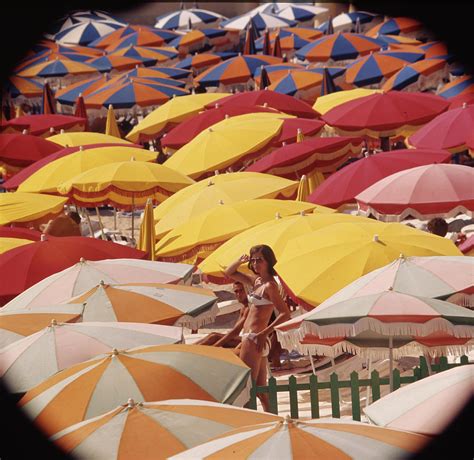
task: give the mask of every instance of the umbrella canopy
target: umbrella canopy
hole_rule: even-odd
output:
[[[196,345],[160,345],[113,352],[71,367],[62,371],[26,393],[19,404],[44,431],[51,435],[75,423],[95,417],[115,408],[122,400],[130,397],[142,401],[153,401],[169,399],[198,399],[242,406],[249,398],[245,387],[249,384],[250,370],[232,351],[221,348]]]
[[[246,168],[246,171],[258,172],[271,174],[290,179],[297,180],[304,174],[308,174],[315,170],[328,174],[332,172],[350,156],[356,156],[360,153],[363,143],[361,138],[353,137],[324,137],[320,138],[307,139],[301,142],[284,146],[270,153]]]
[[[282,128],[278,136],[277,136],[272,140],[271,145],[277,147],[287,144],[291,144],[296,142],[300,142],[305,138],[313,138],[323,132],[324,122],[315,119],[295,118],[285,118],[283,122]]]
[[[18,76],[31,78],[36,77],[50,78],[55,77],[63,77],[67,75],[82,75],[97,72],[96,68],[88,64],[66,59],[55,59],[57,60],[43,62],[27,68],[18,73]]]
[[[131,77],[137,77],[146,78],[150,77],[165,78],[180,79],[184,79],[190,76],[190,72],[187,69],[179,68],[178,65],[175,67],[153,66],[154,67],[137,67],[133,70],[128,72],[125,74]]]
[[[379,54],[385,56],[395,57],[403,60],[409,63],[413,63],[421,60],[425,58],[425,54],[421,48],[417,47],[410,47],[410,50],[402,50],[404,49],[398,50],[399,49],[381,51]]]
[[[177,37],[170,42],[170,46],[173,46],[178,49],[181,54],[188,54],[191,50],[200,49],[207,44],[212,43],[212,40],[226,35],[230,33],[230,30],[220,29],[215,29],[208,28],[201,30],[191,30]],[[238,35],[238,30],[234,32]]]
[[[365,33],[369,36],[374,37],[378,34],[382,34],[397,35],[405,33],[409,33],[417,31],[423,28],[423,24],[419,21],[415,19],[406,17],[394,17],[396,18],[391,18],[377,25]]]
[[[45,139],[35,136],[24,134],[0,134],[0,160],[10,165],[21,167],[27,166],[61,149],[61,146]]]
[[[48,138],[49,141],[59,144],[65,147],[84,146],[91,144],[103,144],[107,143],[112,144],[125,144],[126,147],[134,147],[129,141],[105,134],[93,132],[68,132],[66,133],[57,134]]]
[[[274,219],[276,215],[285,216],[305,212],[310,212],[315,208],[307,203],[288,200],[260,199],[238,202],[231,204],[219,204],[207,211],[202,213],[183,224],[173,229],[156,244],[156,255],[159,260],[173,262],[185,262],[195,264],[199,261],[203,260],[226,241],[245,230],[267,221]],[[222,222],[227,222],[224,228]]]
[[[255,82],[259,84],[261,83],[262,75],[263,69],[270,80],[272,79],[274,80],[284,76],[288,73],[289,70],[304,70],[307,68],[300,64],[293,63],[285,63],[262,66],[255,71],[254,78]]]
[[[94,149],[81,150],[50,162],[34,173],[21,183],[17,190],[22,192],[57,193],[57,187],[62,183],[85,171],[101,166],[122,161],[128,161],[133,157],[138,161],[154,161],[156,155],[148,151],[122,144],[114,147],[105,147]],[[113,138],[120,142],[119,138]]]
[[[250,11],[251,12],[222,21],[220,25],[221,27],[229,29],[235,29],[242,30],[247,29],[251,24],[256,30],[261,31],[265,29],[274,29],[297,25],[295,21],[286,19],[275,15],[264,12]]]
[[[102,281],[88,291],[72,299],[68,303],[84,303],[84,310],[81,317],[83,322],[92,321],[153,323],[165,325],[180,325],[195,329],[213,321],[218,311],[217,298],[212,291],[196,287],[159,284],[154,283],[116,284],[106,284]]]
[[[296,56],[300,59],[312,62],[325,62],[331,59],[332,61],[354,59],[369,53],[380,50],[381,45],[374,39],[361,34],[343,33],[337,33],[324,36],[314,41],[303,47],[296,52]]]
[[[264,242],[272,248],[278,261],[290,239],[297,237],[339,222],[351,222],[372,223],[373,221],[363,218],[346,214],[335,213],[327,208],[317,208],[321,213],[306,214],[302,212],[299,216],[276,217],[274,221],[269,221],[249,229],[232,238],[217,249],[199,265],[199,269],[211,280],[221,284],[227,282],[223,271],[243,254],[248,253],[250,247]]]
[[[276,92],[293,96],[298,96],[303,99],[309,99],[313,101],[316,94],[311,93],[312,97],[305,96],[305,92],[307,92],[321,86],[324,77],[321,74],[303,70],[294,70],[288,72],[286,75],[273,81],[269,88],[271,90]]]
[[[449,110],[462,107],[464,104],[469,105],[473,105],[474,103],[474,93],[466,93],[453,97],[450,101],[450,103]]]
[[[394,91],[386,93],[378,93],[347,102],[332,109],[324,114],[323,119],[330,125],[335,127],[340,134],[349,135],[365,135],[373,137],[388,137],[415,131],[446,110],[448,105],[443,99],[432,94],[420,93],[409,93]]]
[[[183,9],[156,17],[156,22],[153,28],[170,29],[188,29],[190,24],[193,29],[202,27],[206,24],[212,23],[221,20],[226,19],[225,17],[217,13],[207,10],[196,8],[191,8],[187,9]]]
[[[439,96],[450,99],[461,94],[466,94],[474,93],[474,77],[468,75],[460,77],[445,85],[438,91]]]
[[[27,227],[36,226],[49,220],[62,212],[67,199],[60,197],[47,195],[43,195],[31,193],[22,193],[17,192],[13,193],[0,193],[0,225],[8,225],[13,224]]]
[[[37,114],[35,115],[26,115],[10,120],[3,125],[2,130],[5,133],[18,131],[22,132],[24,129],[28,129],[28,134],[45,137],[51,136],[51,130],[79,131],[84,130],[87,119],[73,116],[56,114],[48,115],[43,115]],[[55,142],[54,138],[48,140]]]
[[[72,426],[55,435],[52,439],[63,451],[80,458],[87,458],[98,453],[105,458],[124,458],[116,452],[131,452],[139,456],[139,451],[156,453],[157,458],[163,459],[195,446],[227,431],[253,423],[263,423],[280,419],[280,417],[270,414],[207,401],[191,400],[173,400],[145,403],[136,403],[131,399],[126,403],[105,414],[84,422]],[[155,452],[158,444],[160,452]]]
[[[304,39],[293,33],[286,32],[280,32],[280,46],[283,52],[298,50],[304,46],[310,43],[310,41]],[[256,51],[263,51],[264,37],[260,37],[256,42]],[[277,37],[272,38],[274,39],[269,39],[269,45],[273,48]]]
[[[151,262],[147,260],[131,259],[111,259],[92,261],[81,258],[77,263],[65,269],[43,279],[20,294],[5,306],[6,310],[19,310],[27,308],[33,311],[42,306],[61,304],[97,286],[101,280],[109,284],[144,283],[190,284],[193,267],[187,264],[159,262]]]
[[[231,456],[242,459],[248,459],[257,457],[264,458],[272,457],[277,452],[282,458],[293,459],[325,457],[326,458],[357,458],[362,457],[367,459],[388,458],[401,458],[417,452],[428,442],[428,438],[421,435],[373,426],[363,423],[342,421],[338,419],[313,420],[307,421],[292,420],[288,417],[280,421],[248,426],[230,431],[207,442],[172,457],[173,460],[190,459],[209,459],[213,457],[225,458]]]
[[[172,47],[143,47],[130,45],[130,46],[118,49],[109,54],[112,55],[122,56],[134,58],[142,61],[143,65],[148,66],[153,66],[159,62],[165,62],[174,59],[179,55],[176,49]]]
[[[382,44],[382,49],[390,48],[394,45],[421,45],[422,42],[413,38],[399,35],[389,34],[384,34],[378,33],[375,35],[371,35],[375,38]]]
[[[279,9],[276,15],[283,18],[300,22],[304,22],[312,19],[317,16],[328,12],[328,9],[323,7],[311,5],[303,4],[291,5],[293,4],[288,4],[289,6]]]
[[[116,36],[116,37],[113,41],[109,38],[112,34],[106,37],[101,42],[103,48],[108,41],[108,44],[105,48],[109,54],[119,49],[131,46],[140,46],[153,47],[166,46],[166,42],[170,42],[179,37],[179,35],[166,31],[162,31],[162,33],[157,33],[151,28],[146,27],[121,36],[121,37]],[[170,45],[174,47],[174,44]]]
[[[41,233],[35,230],[25,228],[13,227],[0,226],[0,238],[13,238],[26,239],[32,241],[38,241],[41,237]]]
[[[308,200],[314,203],[335,208],[338,208],[347,204],[356,202],[356,196],[380,180],[392,174],[419,166],[437,163],[448,163],[452,157],[449,152],[442,150],[407,149],[384,152],[361,159],[346,166],[333,174],[311,194]]]
[[[428,123],[416,133],[408,138],[408,144],[417,148],[426,148],[445,149],[452,153],[456,153],[467,150],[469,140],[472,135],[472,128],[474,121],[474,106],[464,106],[459,108],[453,109],[439,115]]]
[[[189,118],[203,110],[206,104],[214,102],[228,95],[221,93],[215,94],[211,93],[209,94],[193,94],[177,98],[173,98],[153,111],[134,127],[126,137],[133,142],[143,142],[155,138],[164,130]]]
[[[109,78],[108,74],[103,75],[105,76],[99,77],[93,77],[89,79],[70,84],[63,88],[57,90],[55,94],[55,98],[60,104],[69,105],[74,105],[79,95],[86,96],[101,87],[107,82]]]
[[[85,171],[58,185],[58,192],[63,195],[68,195],[73,202],[81,206],[88,207],[110,204],[118,208],[124,208],[144,207],[148,198],[158,203],[165,200],[176,192],[194,183],[192,179],[177,171],[160,164],[142,161],[126,161],[106,164]]]
[[[1,254],[17,247],[19,247],[33,242],[32,240],[17,238],[0,237],[0,254]]]
[[[388,224],[376,222],[368,223],[350,223],[338,223],[297,237],[288,242],[275,268],[293,296],[308,306],[318,305],[339,290],[361,276],[396,260],[400,254],[421,256],[436,255],[461,255],[452,241],[400,224]],[[302,266],[307,267],[304,273],[300,270]]]
[[[474,377],[474,365],[463,365],[441,372],[399,389],[385,396],[363,410],[371,422],[377,425],[394,429],[399,429],[432,436],[440,435],[444,430],[467,403],[472,394],[472,384]]]
[[[355,30],[363,24],[369,24],[377,18],[377,15],[366,12],[360,11],[352,11],[354,12],[341,13],[334,17],[320,25],[318,29],[328,34],[329,21],[332,23],[333,34],[335,32],[351,32]]]
[[[9,93],[12,98],[15,98],[21,95],[28,98],[41,96],[43,89],[43,85],[35,80],[16,76],[10,76],[3,88]]]
[[[53,320],[49,326],[4,348],[0,349],[0,376],[5,379],[10,391],[14,393],[22,393],[27,391],[58,372],[66,368],[90,359],[97,355],[109,352],[113,349],[125,349],[139,346],[164,345],[182,342],[182,331],[176,327],[147,324],[127,323],[110,323],[94,322],[70,324],[57,322]],[[39,355],[42,359],[38,360]]]
[[[144,252],[106,241],[83,237],[66,237],[46,239],[45,235],[40,241],[13,249],[0,256],[0,265],[4,273],[2,285],[0,289],[0,303],[3,305],[28,288],[45,278],[77,263],[82,257],[91,260],[99,260],[111,258],[133,258],[138,259],[146,257]]]
[[[269,90],[261,90],[257,91],[250,91],[228,96],[217,102],[218,105],[222,107],[229,107],[233,105],[258,106],[270,107],[272,108],[288,114],[303,118],[317,118],[320,114],[312,109],[310,105],[293,97],[285,95]],[[216,104],[208,104],[207,108],[213,108]]]
[[[208,69],[195,78],[194,82],[204,86],[215,86],[239,83],[246,83],[253,78],[256,69],[263,65],[280,63],[282,59],[273,56],[257,55],[245,55],[232,58],[217,64]]]
[[[317,111],[322,114],[324,114],[333,108],[343,104],[346,102],[354,100],[363,97],[379,93],[381,92],[380,90],[360,88],[349,90],[334,92],[336,93],[326,94],[318,97],[313,107]]]
[[[123,27],[123,25],[112,22],[100,22],[91,20],[91,21],[80,22],[66,29],[61,31],[55,35],[55,41],[64,44],[87,45],[95,40]]]
[[[121,71],[132,69],[137,66],[142,64],[142,61],[140,60],[125,56],[110,55],[108,56],[95,57],[87,61],[87,65],[88,64],[94,67],[101,72],[109,72],[115,69]]]
[[[175,66],[181,69],[200,69],[206,67],[212,66],[219,63],[223,61],[222,57],[216,54],[210,53],[198,53],[187,57],[182,60]]]
[[[155,233],[153,211],[153,204],[151,199],[148,199],[146,203],[145,208],[140,226],[140,231],[138,248],[142,250],[148,254],[148,258],[152,261],[156,260],[155,259],[155,254],[154,247],[156,238]]]
[[[196,138],[178,150],[165,162],[166,166],[180,171],[192,178],[198,180],[207,176],[217,170],[222,170],[236,164],[240,164],[251,157],[261,155],[261,151],[282,129],[284,114],[261,113],[242,115],[226,119],[201,132]]]
[[[243,172],[239,172],[221,175],[217,175],[211,178],[202,180],[176,193],[154,209],[154,219],[158,222],[155,228],[157,239],[177,226],[186,222],[193,217],[214,207],[222,200],[226,204],[231,204],[240,201],[261,198],[295,199],[298,183],[266,174]]]
[[[380,180],[356,196],[359,208],[363,213],[376,215],[379,220],[390,221],[399,221],[409,216],[426,220],[439,216],[452,217],[462,212],[472,216],[474,211],[474,171],[468,166],[449,164],[432,164],[413,168],[395,173]],[[437,196],[433,197],[433,189],[437,192]]]

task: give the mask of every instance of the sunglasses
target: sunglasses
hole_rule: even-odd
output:
[[[254,258],[250,258],[249,261],[252,265],[252,263],[262,262],[264,259],[261,257],[258,257]]]

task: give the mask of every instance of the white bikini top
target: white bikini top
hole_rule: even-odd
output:
[[[271,305],[273,304],[270,300],[263,297],[253,292],[252,292],[248,294],[248,302],[256,306]]]

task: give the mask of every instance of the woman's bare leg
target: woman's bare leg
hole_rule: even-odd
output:
[[[224,334],[212,332],[205,337],[194,343],[200,345],[208,345],[208,346],[212,345],[216,342],[221,338],[222,338]]]
[[[244,339],[241,345],[240,358],[246,365],[250,367],[251,371],[251,377],[253,381],[257,381],[260,370],[261,358],[261,354],[257,350],[256,344],[252,340]]]
[[[260,361],[260,367],[258,376],[256,382],[258,386],[265,386],[268,384],[267,375],[267,357],[262,357]],[[257,396],[260,400],[263,408],[265,412],[269,412],[269,397],[268,393],[259,393]]]

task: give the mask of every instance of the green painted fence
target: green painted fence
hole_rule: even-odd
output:
[[[378,372],[373,370],[370,379],[359,379],[358,373],[354,371],[350,375],[350,380],[339,380],[337,373],[331,373],[329,381],[319,381],[317,376],[313,374],[309,377],[309,383],[298,383],[295,376],[290,376],[287,384],[278,384],[275,378],[269,378],[267,386],[258,386],[254,384],[251,390],[251,398],[247,407],[257,409],[257,393],[268,393],[271,413],[278,414],[278,405],[277,394],[281,392],[289,392],[290,410],[290,416],[295,419],[299,418],[298,397],[298,391],[310,391],[311,418],[320,418],[319,403],[319,390],[330,390],[331,398],[332,417],[340,418],[340,409],[339,388],[351,388],[352,418],[357,421],[361,421],[360,389],[370,387],[373,401],[380,399],[381,386],[389,384],[389,377],[381,378]],[[413,374],[401,377],[398,369],[393,369],[393,390],[398,389],[401,385],[411,383],[429,376],[428,366],[424,357],[420,357],[420,366],[413,369]],[[468,356],[461,356],[460,363],[449,364],[446,357],[440,357],[439,364],[431,365],[432,372],[437,373],[460,365],[469,364]]]

